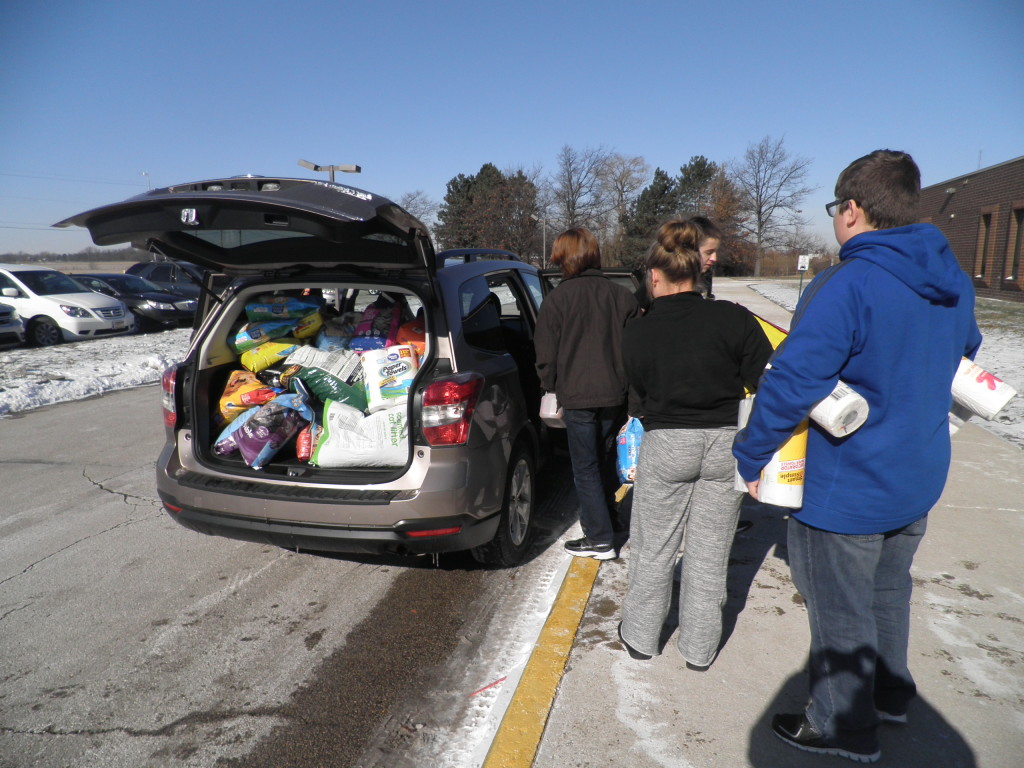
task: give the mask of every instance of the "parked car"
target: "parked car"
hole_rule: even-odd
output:
[[[470,550],[482,562],[503,565],[518,563],[528,552],[532,537],[536,473],[547,428],[539,419],[540,390],[534,368],[533,333],[543,293],[536,268],[514,259],[476,259],[435,254],[425,226],[390,200],[350,187],[303,179],[243,177],[185,184],[151,192],[78,215],[58,224],[88,226],[97,245],[146,241],[161,251],[235,278],[201,320],[186,359],[165,371],[162,382],[166,443],[157,463],[157,491],[168,514],[183,525],[201,532],[307,550],[417,554]],[[419,318],[421,352],[405,403],[365,416],[358,409],[357,430],[379,414],[387,414],[389,455],[373,462],[349,446],[334,451],[331,462],[322,460],[332,429],[342,438],[350,434],[329,422],[332,405],[313,398],[315,416],[329,427],[319,437],[313,463],[300,459],[289,442],[258,470],[237,454],[221,455],[214,447],[224,433],[212,419],[232,374],[242,376],[236,342],[254,307],[312,302],[320,319],[335,327],[364,322],[377,307]],[[268,381],[283,384],[289,367],[262,370]],[[368,383],[363,394],[380,395],[388,381],[381,377],[377,391]],[[358,335],[348,339],[339,354],[349,357]],[[379,441],[362,445],[372,454]]]
[[[162,260],[164,261],[140,262],[131,265],[125,270],[125,274],[135,275],[151,281],[167,292],[179,294],[194,299],[198,298],[205,278],[206,270],[196,264],[177,260]]]
[[[16,309],[11,305],[0,303],[0,346],[4,347],[23,344],[25,339],[22,320],[18,317]]]
[[[172,293],[149,281],[136,275],[115,273],[74,274],[73,278],[91,290],[115,298],[124,303],[135,316],[135,327],[141,331],[158,330],[191,325],[196,314],[197,300],[178,293]]]
[[[126,333],[134,329],[133,316],[121,301],[94,293],[63,273],[49,268],[12,264],[0,264],[0,293],[4,302],[14,307],[23,323],[27,342],[39,346],[47,346],[63,342]]]
[[[635,293],[641,286],[642,275],[637,270],[626,267],[603,267],[602,271],[609,279]],[[554,289],[562,280],[562,271],[558,268],[546,268],[540,271],[547,292]]]

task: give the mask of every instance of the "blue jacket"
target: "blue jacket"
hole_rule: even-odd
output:
[[[748,426],[738,433],[733,449],[742,477],[751,481],[816,402],[827,396],[840,378],[867,399],[871,411],[866,423],[850,436],[835,439],[812,422],[809,432],[803,503],[795,518],[813,527],[838,533],[865,534],[896,530],[926,515],[943,491],[950,460],[948,425],[952,380],[962,356],[974,358],[982,339],[974,318],[974,291],[940,231],[929,223],[857,234],[841,247],[840,263],[815,277],[798,303],[788,338],[777,349],[761,381]]]

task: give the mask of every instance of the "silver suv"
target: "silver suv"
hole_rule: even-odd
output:
[[[98,245],[145,241],[153,252],[229,275],[233,281],[219,296],[205,295],[210,310],[198,326],[186,358],[163,375],[163,410],[167,441],[157,463],[157,488],[165,509],[178,523],[201,532],[307,550],[418,554],[470,550],[482,562],[508,566],[521,560],[531,542],[536,471],[547,429],[538,417],[540,392],[534,369],[533,334],[543,290],[537,270],[509,253],[473,249],[435,254],[425,226],[391,201],[356,188],[306,179],[243,177],[176,185],[80,214],[58,224],[87,226]],[[248,406],[241,417],[224,411],[235,382],[251,377],[278,393],[270,403],[290,402],[271,416],[259,416],[269,404]],[[273,320],[253,320],[287,308],[299,316],[280,340]],[[269,456],[246,442],[263,431],[284,440]],[[311,418],[314,447],[308,460],[302,434]],[[299,436],[286,436],[285,421],[296,422]],[[253,334],[265,343],[240,353]],[[249,419],[225,438],[225,431],[245,417]]]

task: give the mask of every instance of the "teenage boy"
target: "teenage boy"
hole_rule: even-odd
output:
[[[939,230],[929,224],[916,224],[920,185],[919,169],[908,154],[881,149],[853,162],[838,176],[835,201],[826,205],[840,249],[840,263],[814,278],[798,304],[787,340],[777,349],[761,381],[747,427],[738,433],[732,449],[751,496],[757,497],[759,472],[816,402],[827,396],[840,378],[867,399],[871,411],[867,422],[852,435],[836,439],[812,424],[808,438],[803,506],[788,519],[788,553],[794,584],[806,601],[811,637],[809,663],[810,697],[804,713],[774,715],[771,728],[784,742],[803,750],[873,763],[881,757],[877,729],[880,722],[904,723],[916,688],[907,664],[912,560],[926,527],[927,515],[943,490],[950,460],[948,417],[951,383],[962,355],[973,359],[982,340],[974,318],[974,291]]]

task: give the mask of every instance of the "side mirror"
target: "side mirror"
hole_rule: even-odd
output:
[[[20,291],[16,288],[10,287],[4,287],[0,293],[5,297],[13,298],[17,298],[21,295]]]

